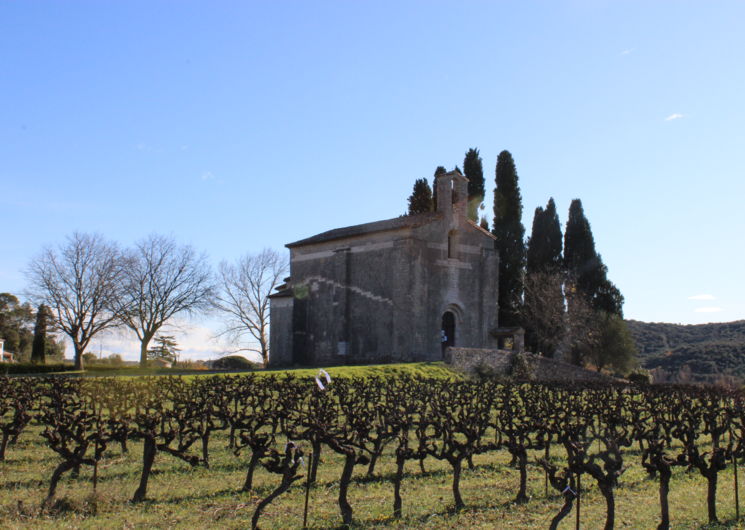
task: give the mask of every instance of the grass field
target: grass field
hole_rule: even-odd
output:
[[[281,375],[286,374],[298,377],[311,377],[319,374],[319,368],[305,368],[266,370],[260,370],[251,372],[231,371],[188,370],[154,368],[127,367],[117,368],[106,367],[101,368],[94,365],[84,371],[70,371],[48,374],[37,374],[41,376],[54,375],[100,377],[126,377],[179,375],[185,377],[220,375],[231,375],[251,373],[259,375]],[[375,376],[386,377],[404,374],[414,376],[438,378],[462,378],[462,374],[453,371],[446,366],[444,362],[417,362],[411,363],[368,365],[348,365],[323,367],[331,376],[350,377],[364,377]]]
[[[113,446],[100,466],[97,492],[93,493],[91,468],[83,468],[78,478],[66,474],[58,488],[56,504],[50,509],[40,509],[52,472],[59,460],[39,435],[40,427],[33,424],[8,451],[6,462],[0,462],[0,528],[248,528],[257,503],[279,484],[279,477],[259,468],[255,475],[253,493],[241,493],[249,452],[236,456],[227,448],[227,433],[216,432],[210,444],[210,470],[200,466],[194,468],[166,454],[157,454],[146,502],[137,505],[129,502],[138,484],[143,450],[140,443],[131,442],[129,453],[122,454],[118,445]],[[468,508],[456,513],[452,510],[451,469],[447,463],[427,458],[423,474],[416,461],[408,462],[402,488],[403,516],[399,521],[392,518],[394,458],[388,453],[378,463],[374,477],[366,477],[366,466],[357,466],[349,494],[357,528],[546,528],[564,501],[554,490],[545,495],[543,471],[533,464],[529,469],[530,503],[520,506],[513,503],[518,483],[518,471],[510,466],[507,451],[474,456],[475,469],[464,469],[460,489]],[[676,468],[671,484],[670,509],[673,528],[745,528],[735,517],[733,470],[731,466],[719,475],[718,512],[723,525],[706,526],[706,480],[698,473]],[[631,448],[624,452],[627,468],[616,491],[616,528],[656,528],[659,516],[658,481],[648,478],[640,464],[638,452]],[[316,486],[310,489],[309,528],[337,528],[341,523],[337,501],[343,459],[325,447]],[[302,528],[304,489],[302,480],[266,508],[259,525],[263,528]],[[418,365],[328,368],[333,378],[346,375],[389,375],[397,371],[420,372],[424,375],[454,376],[443,365],[422,363]],[[582,529],[602,528],[605,520],[605,503],[591,477],[583,476]],[[575,528],[575,511],[561,523],[560,528]],[[293,370],[298,377],[314,376],[319,370]],[[562,452],[557,446],[552,453],[560,457]],[[533,451],[531,461],[542,455]]]
[[[68,476],[62,481],[56,506],[46,511],[39,509],[57,456],[44,446],[34,427],[10,450],[6,463],[0,463],[0,519],[4,528],[248,528],[256,504],[278,484],[278,477],[260,469],[255,475],[256,492],[240,493],[248,455],[234,456],[226,447],[227,439],[222,432],[212,441],[211,468],[193,468],[167,455],[158,454],[149,486],[149,501],[133,505],[129,501],[139,481],[141,449],[135,444],[124,456],[116,447],[99,468],[99,482],[95,497],[92,490],[92,470],[84,468],[77,480]],[[563,501],[552,491],[545,497],[542,470],[532,466],[529,473],[531,502],[525,505],[512,504],[518,481],[517,471],[509,466],[506,453],[475,456],[475,469],[464,471],[461,490],[468,507],[459,513],[452,512],[451,475],[449,465],[428,458],[424,475],[416,462],[409,462],[403,485],[403,518],[399,521],[391,519],[393,460],[389,457],[380,461],[374,478],[367,478],[364,466],[358,466],[349,494],[358,527],[431,528],[546,528]],[[617,493],[617,528],[655,528],[658,520],[657,481],[648,479],[632,451],[630,469],[622,476]],[[673,478],[670,499],[673,528],[719,528],[706,526],[705,481],[699,474],[678,470]],[[319,470],[319,484],[311,489],[309,527],[332,528],[341,525],[336,501],[342,460],[326,449]],[[262,528],[302,528],[304,492],[302,482],[268,506],[260,522]],[[582,528],[602,528],[605,518],[604,502],[588,476],[583,478]],[[734,490],[731,469],[721,473],[718,500],[720,518],[727,523],[721,528],[743,528],[734,522]],[[564,520],[561,528],[575,528],[574,512]]]

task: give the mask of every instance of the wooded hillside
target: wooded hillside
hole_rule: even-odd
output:
[[[629,320],[628,325],[638,349],[640,362],[645,368],[656,371],[656,378],[674,382],[694,381],[709,382],[722,382],[734,377],[740,380],[745,380],[745,320],[723,323],[716,323],[697,325],[682,325],[666,323],[651,323]]]

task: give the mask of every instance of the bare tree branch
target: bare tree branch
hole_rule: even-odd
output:
[[[288,269],[287,261],[276,251],[265,248],[261,253],[254,255],[249,254],[242,257],[234,265],[223,261],[219,266],[220,292],[215,300],[215,307],[227,315],[227,326],[222,334],[226,334],[238,341],[246,336],[259,346],[255,348],[249,347],[243,349],[247,351],[255,351],[261,354],[263,362],[267,365],[269,358],[269,295],[281,282]]]
[[[152,234],[139,242],[126,253],[123,280],[120,314],[121,322],[127,327],[134,331],[141,343],[140,362],[143,367],[146,363],[148,347],[151,340],[164,324],[177,314],[192,314],[207,310],[211,305],[215,289],[211,271],[205,255],[200,255],[189,245],[179,246],[173,238],[155,234]]]
[[[101,235],[76,232],[67,238],[67,243],[56,249],[47,247],[29,265],[26,275],[30,285],[29,296],[38,304],[44,303],[52,310],[56,327],[67,335],[72,341],[75,354],[75,368],[83,369],[83,354],[93,336],[102,331],[117,325],[117,309],[120,292],[120,281],[123,273],[121,255],[116,245],[105,241]]]
[[[560,348],[566,333],[565,303],[563,290],[564,276],[560,271],[551,272],[539,271],[529,273],[525,276],[524,285],[524,298],[521,303],[515,305],[519,308],[521,320],[527,329],[530,340],[537,353],[552,357]]]

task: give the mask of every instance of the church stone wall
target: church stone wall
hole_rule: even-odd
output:
[[[272,303],[272,337],[291,328],[290,339],[272,341],[272,365],[297,364],[326,364],[442,360],[441,331],[443,314],[450,310],[455,316],[455,345],[489,347],[496,345],[488,332],[497,325],[498,254],[494,249],[493,238],[466,220],[465,203],[440,200],[441,212],[375,223],[375,229],[365,232],[365,225],[334,231],[334,237],[316,236],[290,246],[291,317],[279,303],[276,317]],[[456,187],[462,195],[466,181],[458,182]],[[448,187],[440,182],[442,189],[448,191]]]
[[[293,297],[282,297],[270,299],[270,309],[272,321],[270,324],[271,328],[270,339],[271,365],[288,365],[292,364],[292,323],[293,301]]]

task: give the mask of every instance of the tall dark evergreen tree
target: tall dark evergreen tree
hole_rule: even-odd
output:
[[[563,237],[554,199],[550,198],[545,209],[541,207],[536,208],[531,235],[527,247],[527,272],[556,272],[563,266],[562,255]]]
[[[43,364],[46,362],[47,340],[47,330],[49,318],[50,317],[49,310],[46,305],[41,304],[38,309],[36,319],[31,356],[31,361],[35,363]]]
[[[411,215],[433,211],[433,198],[432,191],[426,178],[416,180],[414,184],[412,193],[408,199],[408,214]]]
[[[466,154],[463,162],[464,174],[469,180],[468,185],[468,218],[475,222],[478,222],[478,213],[482,205],[485,194],[485,187],[482,163],[478,148],[470,148]]]
[[[565,233],[564,254],[564,261],[569,277],[573,282],[576,288],[590,303],[594,309],[599,310],[622,317],[623,297],[620,292],[607,277],[607,268],[604,264],[600,255],[596,252],[594,239],[589,222],[584,213],[581,201],[577,198],[571,202]]]
[[[526,329],[526,343],[532,351],[553,357],[562,340],[564,325],[564,309],[562,261],[562,234],[554,200],[551,197],[545,209],[541,207],[536,208],[533,221],[531,236],[528,240],[524,305],[522,313],[523,323]]]
[[[522,202],[515,164],[511,154],[505,150],[498,155],[496,170],[496,187],[494,191],[494,220],[491,232],[496,236],[495,247],[499,252],[500,258],[499,287],[499,321],[502,326],[520,325],[519,308],[522,298],[526,253],[524,239],[525,231],[522,221]]]
[[[544,242],[542,237],[545,232],[544,219],[545,209],[540,206],[535,208],[531,234],[527,242],[526,255],[526,272],[529,273],[541,270],[544,260],[543,254],[545,250]]]
[[[436,210],[437,206],[437,194],[436,177],[441,174],[447,173],[446,167],[442,166],[438,166],[434,172],[433,187],[432,194],[433,210]]]

